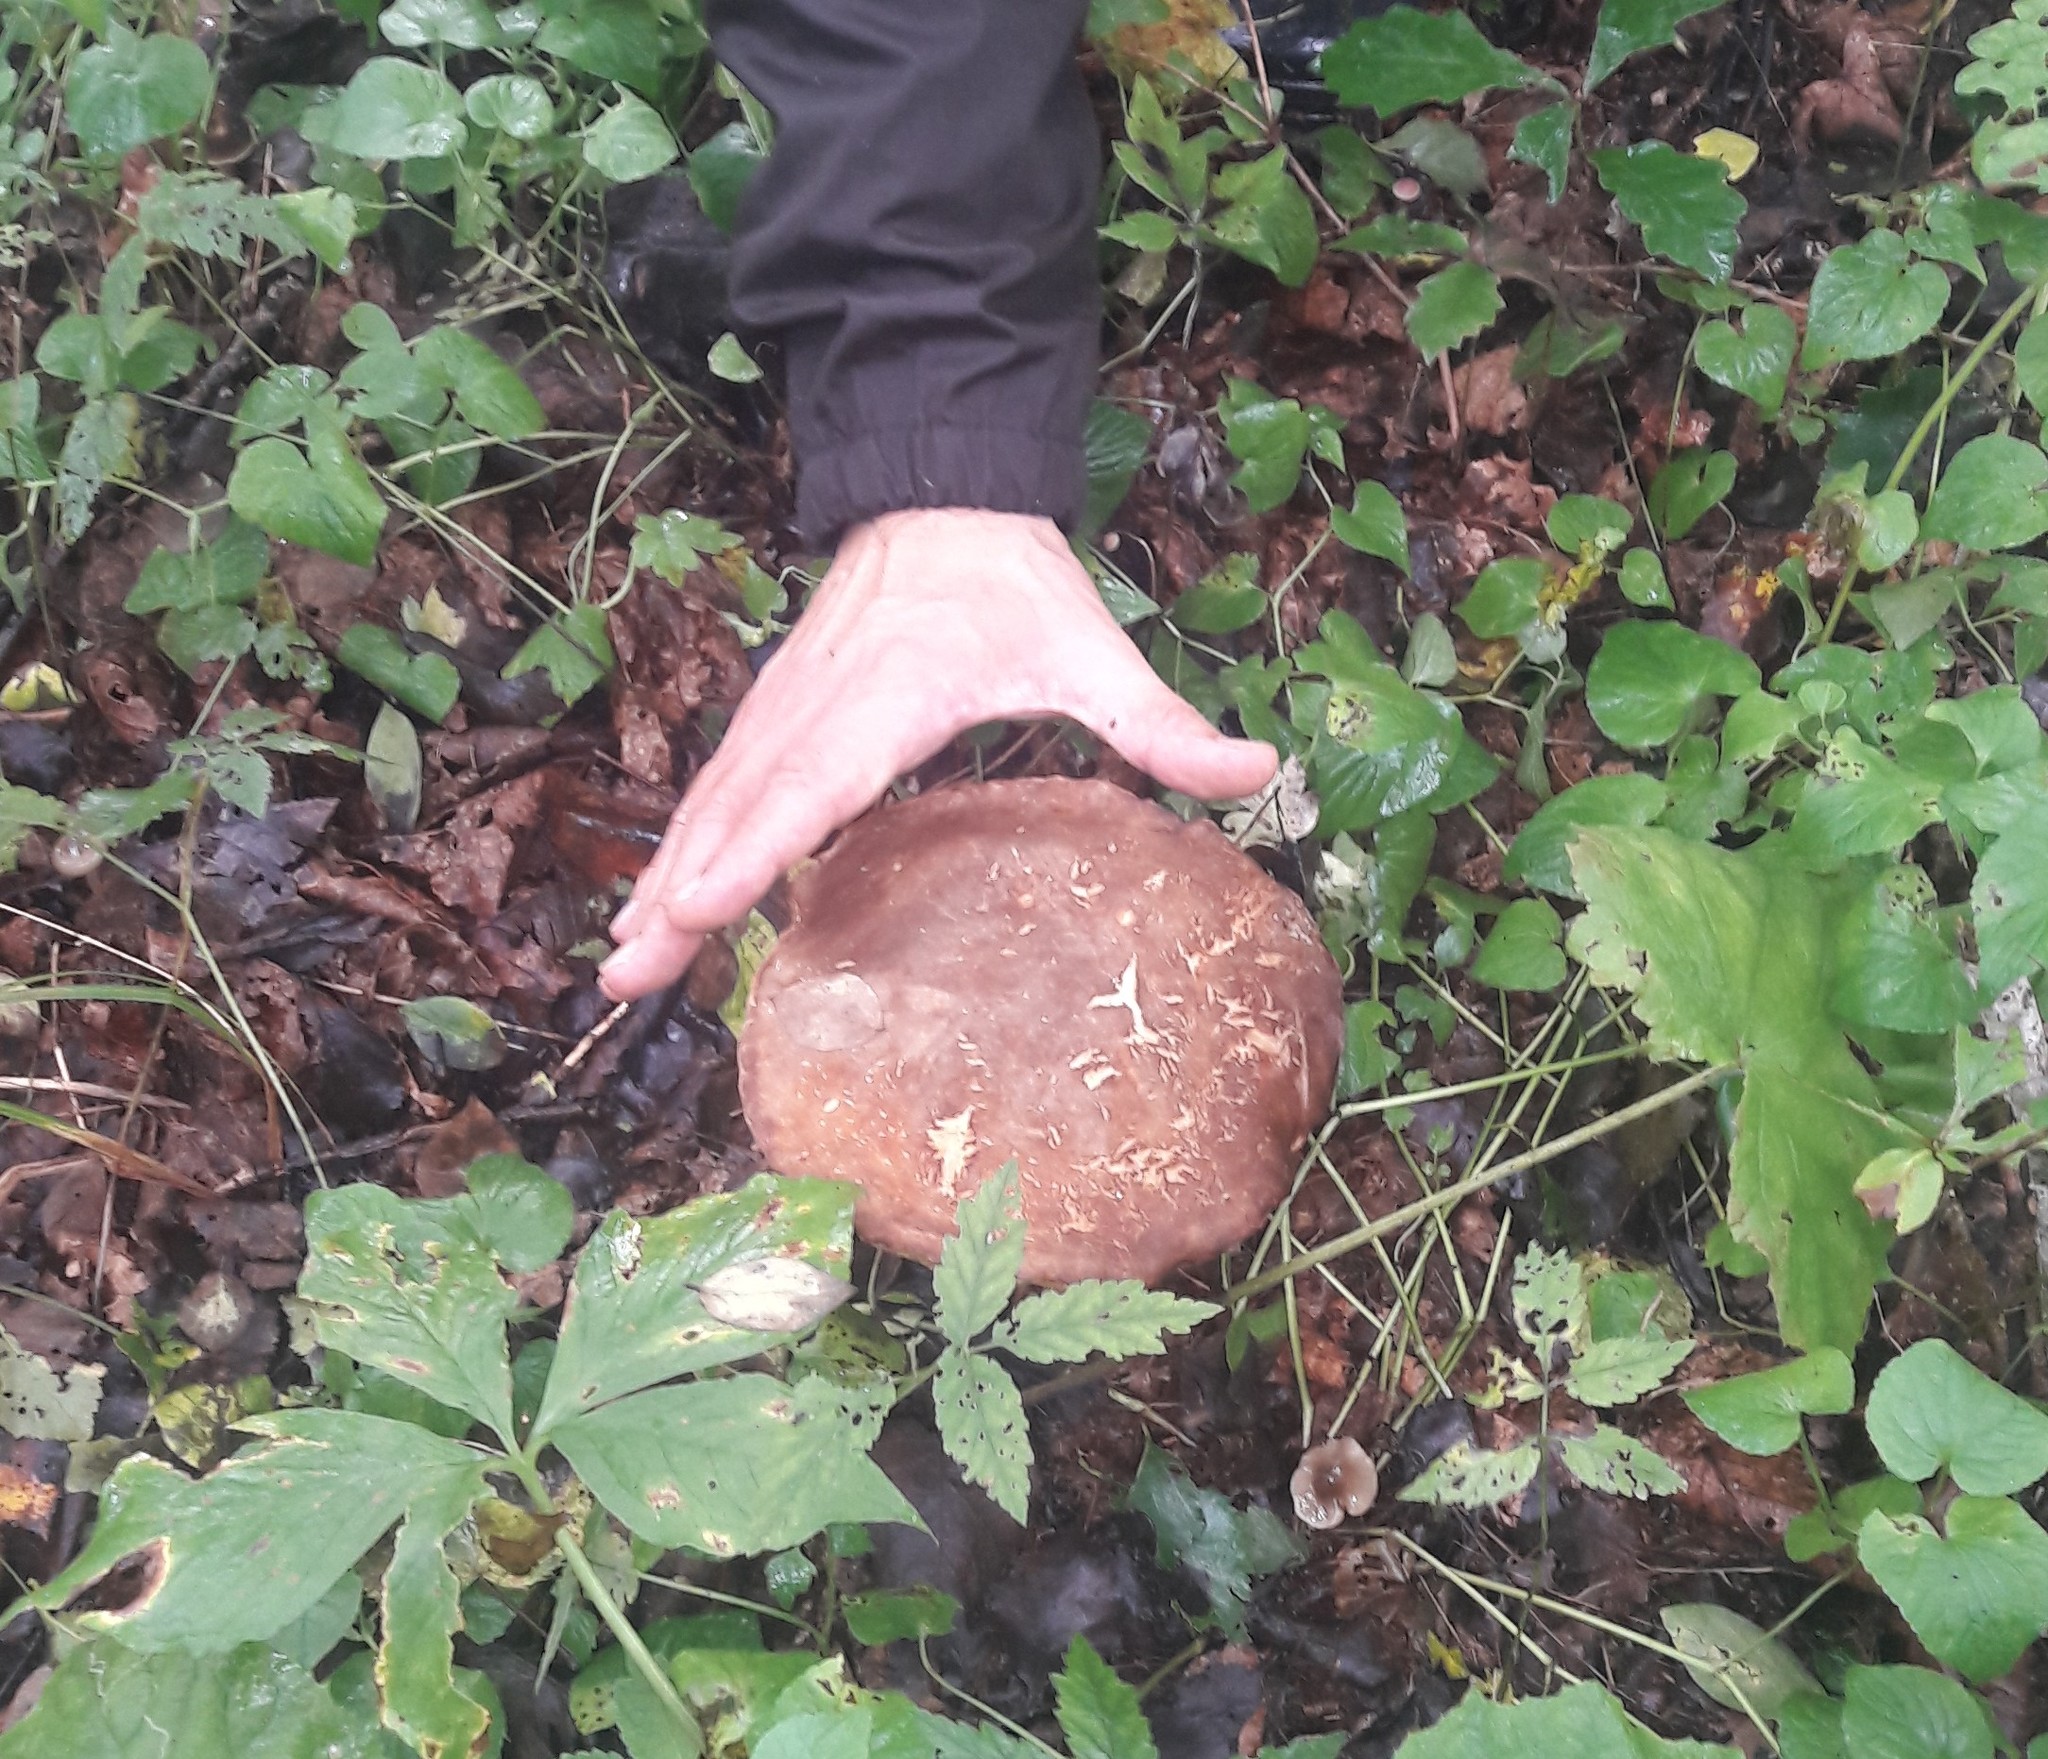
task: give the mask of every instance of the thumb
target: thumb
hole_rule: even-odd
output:
[[[1078,718],[1134,765],[1169,788],[1207,800],[1235,799],[1255,792],[1272,778],[1279,760],[1274,748],[1265,742],[1228,737],[1210,725],[1196,709],[1161,680],[1131,644],[1120,640],[1121,654],[1108,659],[1106,673],[1075,709]]]

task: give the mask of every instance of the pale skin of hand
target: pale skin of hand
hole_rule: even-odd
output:
[[[650,994],[684,972],[707,933],[740,920],[784,871],[879,798],[889,784],[973,726],[998,720],[1062,716],[1085,726],[1134,765],[1170,788],[1213,801],[1254,793],[1272,777],[1278,757],[1268,744],[1225,737],[1159,679],[1112,618],[1055,525],[1046,519],[966,509],[891,513],[852,530],[789,638],[746,695],[717,751],[693,781],[654,858],[610,930],[618,946],[601,970],[602,987],[617,1001]]]

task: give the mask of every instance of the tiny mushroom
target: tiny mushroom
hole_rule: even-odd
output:
[[[1356,1440],[1347,1437],[1330,1439],[1305,1451],[1289,1483],[1295,1511],[1305,1525],[1321,1530],[1339,1526],[1346,1518],[1364,1515],[1373,1505],[1378,1495],[1378,1472],[1371,1457]]]
[[[861,1184],[855,1223],[873,1244],[935,1263],[960,1200],[1012,1158],[1017,1161],[1027,1233],[1022,1280],[1052,1286],[1094,1277],[1150,1280],[1234,1246],[1269,1215],[1290,1187],[1294,1154],[1328,1108],[1342,1033],[1341,981],[1306,908],[1206,821],[1188,823],[1105,782],[1050,779],[952,787],[868,814],[790,883],[794,922],[755,976],[739,1056],[744,1108],[768,1163],[786,1175],[845,1177]]]

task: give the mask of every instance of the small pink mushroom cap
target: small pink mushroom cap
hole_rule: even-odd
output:
[[[856,1226],[874,1245],[935,1263],[960,1200],[1011,1159],[1017,1160],[1027,1234],[1023,1280],[1053,1286],[1089,1278],[1157,1278],[1240,1243],[1287,1194],[1297,1151],[1327,1110],[1342,1036],[1341,980],[1306,908],[1206,821],[1188,823],[1105,782],[1045,779],[953,787],[868,814],[791,881],[794,921],[756,975],[739,1052],[742,1100],[761,1152],[780,1173],[857,1180]]]

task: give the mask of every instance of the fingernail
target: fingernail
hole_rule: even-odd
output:
[[[636,900],[630,900],[615,916],[610,925],[609,932],[615,941],[623,940],[632,934],[634,925],[644,913],[641,904]]]

